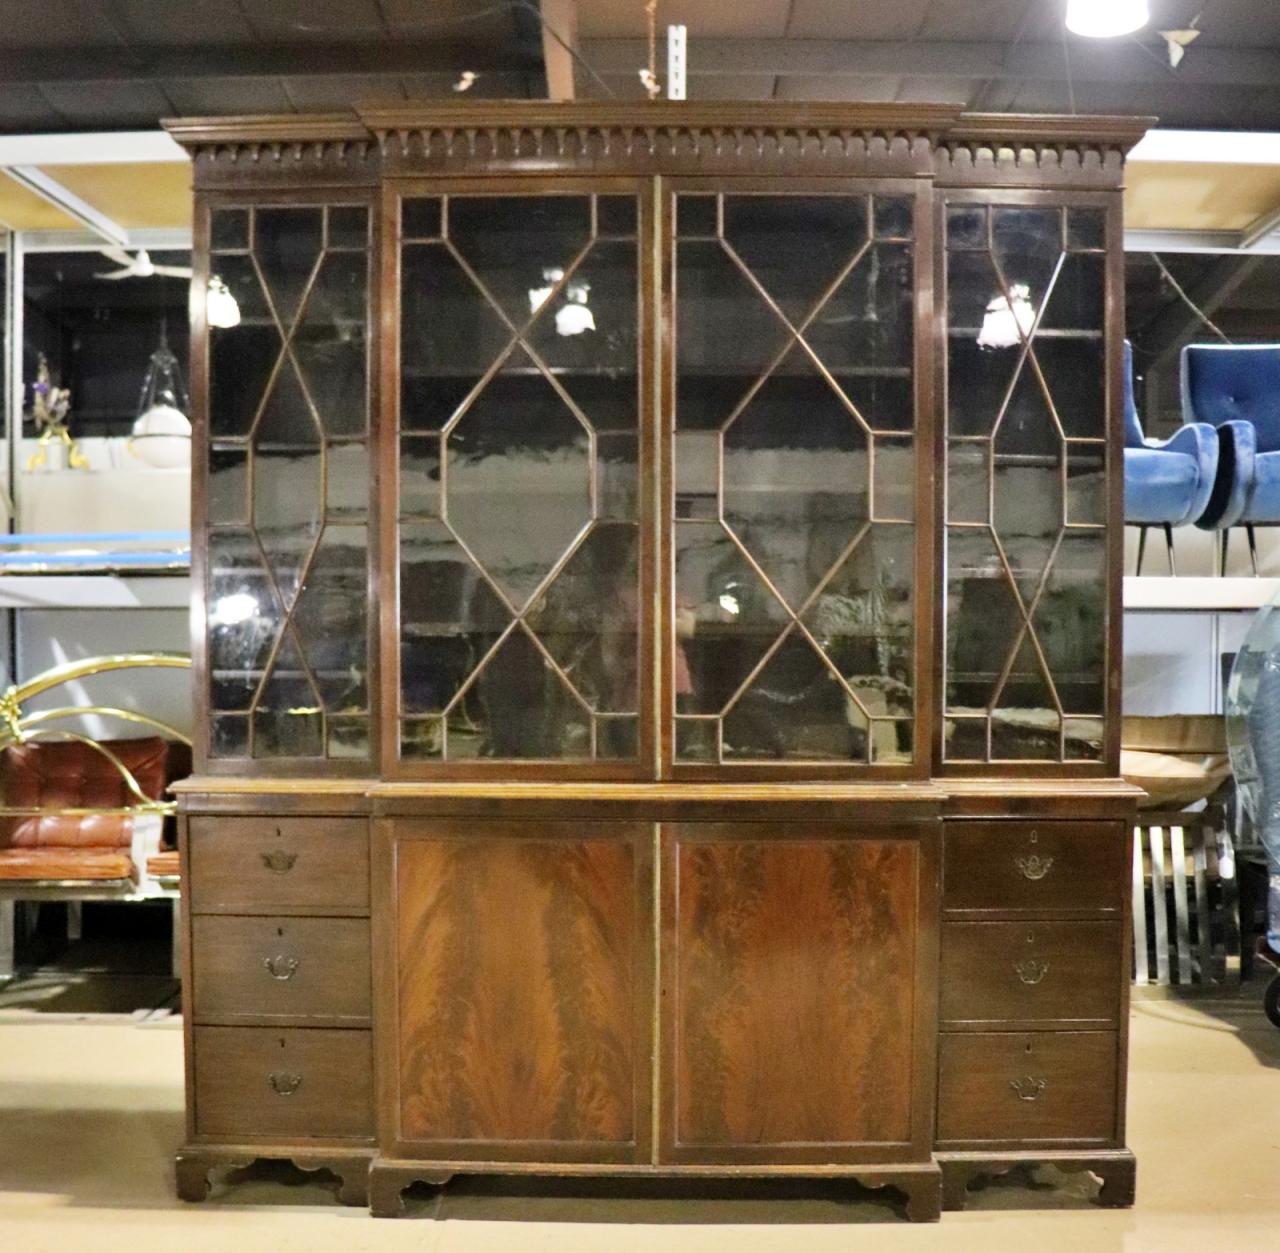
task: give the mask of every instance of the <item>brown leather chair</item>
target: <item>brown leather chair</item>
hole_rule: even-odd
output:
[[[6,807],[28,807],[51,811],[37,816],[0,818],[0,882],[64,881],[113,882],[135,880],[137,872],[132,853],[134,818],[126,814],[86,815],[60,814],[58,809],[127,807],[137,803],[113,762],[88,745],[73,741],[33,741],[0,751],[0,797]],[[166,785],[174,776],[172,746],[158,736],[131,740],[103,741],[103,745],[124,763],[148,799],[162,799]]]

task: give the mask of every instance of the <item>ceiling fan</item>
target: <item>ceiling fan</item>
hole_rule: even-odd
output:
[[[160,276],[188,279],[192,278],[192,268],[188,266],[167,265],[153,263],[146,249],[140,249],[133,255],[121,248],[104,248],[100,250],[103,255],[120,266],[118,270],[95,274],[97,278],[111,280]]]

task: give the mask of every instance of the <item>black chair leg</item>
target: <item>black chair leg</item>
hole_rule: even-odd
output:
[[[1166,543],[1170,576],[1176,576],[1176,567],[1175,562],[1172,529],[1171,524],[1165,523],[1163,527]]]
[[[1228,547],[1230,528],[1223,528],[1221,535],[1221,540],[1218,558],[1218,576],[1226,576]]]
[[[1248,540],[1252,571],[1253,577],[1259,577],[1255,528],[1253,524],[1246,524],[1246,532]]]
[[[1139,535],[1135,575],[1141,575],[1146,545],[1148,527],[1142,524],[1139,528]]]

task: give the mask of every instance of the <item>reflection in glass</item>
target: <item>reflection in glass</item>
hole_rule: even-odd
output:
[[[944,758],[955,761],[1039,761],[1096,760],[1101,754],[1100,722],[1105,700],[1105,431],[1104,258],[1087,250],[1100,245],[1103,220],[1052,206],[952,206],[947,212],[948,350],[948,511]],[[1009,297],[1025,286],[1030,317],[1015,318]],[[994,334],[990,310],[1003,303],[1011,334]]]
[[[406,759],[443,762],[471,759],[629,761],[639,752],[639,483],[636,205],[634,197],[447,197],[440,203],[438,243],[406,244],[403,254],[400,475],[400,755]]]

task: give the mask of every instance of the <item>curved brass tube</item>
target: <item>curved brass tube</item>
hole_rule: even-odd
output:
[[[23,732],[36,723],[86,715],[105,716],[149,726],[169,737],[191,746],[192,742],[189,737],[174,727],[148,715],[115,707],[95,706],[74,706],[47,710],[39,710],[20,718],[20,726]],[[0,727],[0,746],[5,741],[4,731]]]
[[[111,655],[81,659],[53,667],[22,683],[9,686],[0,696],[0,746],[37,740],[56,740],[83,743],[112,763],[137,803],[124,808],[80,807],[51,810],[0,805],[1,816],[37,816],[54,813],[71,817],[146,813],[169,814],[175,812],[176,804],[147,797],[134,776],[116,754],[91,737],[75,732],[35,725],[55,720],[90,715],[108,716],[149,726],[190,746],[191,740],[172,726],[135,711],[103,706],[64,707],[23,714],[22,704],[43,692],[72,681],[101,673],[130,668],[190,668],[190,658],[182,654],[159,652]]]
[[[136,667],[191,668],[191,659],[184,654],[161,652],[109,655],[72,661],[49,669],[23,683],[9,686],[2,699],[20,704],[58,685],[94,674]]]

